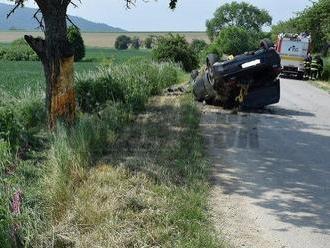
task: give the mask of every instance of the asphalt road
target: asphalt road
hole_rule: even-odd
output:
[[[282,79],[281,84],[281,102],[257,113],[243,113],[233,114],[215,107],[204,106],[203,111],[202,126],[210,157],[214,164],[213,181],[215,185],[211,201],[215,225],[225,239],[234,247],[241,247],[266,248],[270,247],[291,248],[330,248],[330,94],[315,87],[306,82]]]

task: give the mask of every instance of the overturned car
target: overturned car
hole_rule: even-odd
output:
[[[278,103],[280,99],[280,84],[279,75],[281,71],[281,60],[279,55],[275,49],[273,44],[268,40],[262,40],[260,46],[259,50],[236,56],[232,60],[220,61],[217,55],[213,54],[208,55],[206,62],[206,68],[203,72],[193,75],[193,93],[198,101],[205,101],[209,104],[220,105],[226,108],[240,107],[245,108],[261,108],[267,105]]]

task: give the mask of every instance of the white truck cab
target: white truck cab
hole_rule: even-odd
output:
[[[304,61],[310,51],[311,39],[310,35],[304,34],[297,35],[287,34],[280,34],[277,41],[276,48],[281,57],[282,73],[284,75],[291,76],[295,76],[301,79],[303,78],[305,69],[304,66]]]

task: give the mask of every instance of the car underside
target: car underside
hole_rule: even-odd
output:
[[[193,79],[194,84],[193,91],[197,100],[201,101],[205,101],[210,104],[220,105],[226,108],[242,107],[243,108],[261,108],[268,105],[278,103],[280,99],[280,84],[279,75],[281,71],[281,60],[279,55],[270,42],[265,40],[261,42],[261,48],[253,52],[247,52],[241,55],[234,57],[234,59],[221,62],[217,56],[213,54],[208,55],[206,62],[207,68]]]

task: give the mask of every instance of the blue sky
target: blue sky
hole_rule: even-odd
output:
[[[70,8],[69,13],[72,15],[77,15],[93,21],[105,23],[114,26],[123,28],[130,31],[198,31],[205,30],[205,21],[213,16],[215,9],[224,3],[231,2],[227,0],[179,0],[178,8],[174,11],[168,10],[168,0],[150,0],[146,2],[142,0],[137,0],[137,4],[129,10],[125,9],[124,0],[81,0],[81,4],[77,2],[80,8]],[[273,23],[277,23],[280,20],[285,20],[291,17],[295,12],[303,10],[306,5],[310,4],[310,0],[244,0],[266,10],[273,16]],[[29,0],[26,6],[35,7],[33,0]],[[0,2],[9,3],[5,0],[0,0]]]

